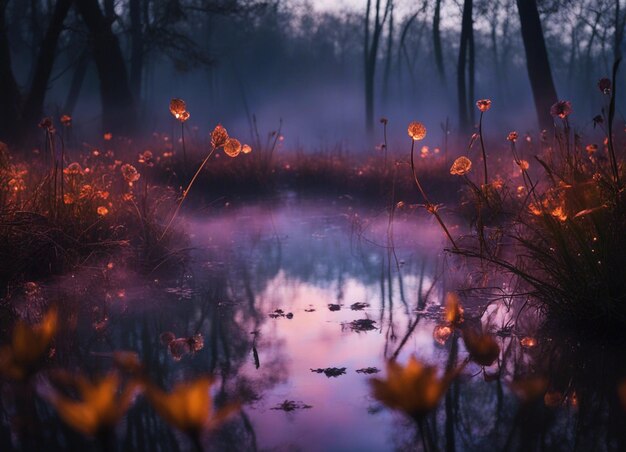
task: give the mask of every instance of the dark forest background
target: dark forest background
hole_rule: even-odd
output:
[[[614,60],[621,55],[626,9],[618,0],[432,0],[428,1],[366,0],[351,3],[342,10],[320,10],[314,2],[229,0],[0,0],[0,141],[28,144],[42,116],[72,115],[75,136],[106,133],[128,136],[147,136],[156,131],[172,132],[175,125],[166,107],[173,96],[185,99],[192,116],[188,124],[204,134],[219,121],[242,136],[251,133],[254,116],[260,129],[275,128],[282,117],[286,145],[316,150],[341,144],[351,149],[373,144],[379,116],[389,118],[392,135],[401,136],[409,120],[420,119],[436,135],[447,120],[450,130],[470,134],[477,119],[476,99],[489,97],[493,102],[487,134],[510,129],[535,131],[550,126],[549,108],[558,98],[572,101],[575,121],[581,129],[589,128],[602,103],[596,80],[609,75]],[[625,95],[617,84],[618,106]]]

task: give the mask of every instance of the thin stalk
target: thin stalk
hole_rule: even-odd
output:
[[[203,161],[194,175],[187,187],[183,192],[183,196],[177,206],[175,211],[164,230],[158,241],[162,240],[168,231],[171,225],[177,216],[184,201],[188,195],[190,189],[211,156],[212,156],[216,149],[213,147],[211,151]]]
[[[410,158],[412,174],[413,174],[414,181],[424,200],[426,209],[433,214],[442,228],[444,232],[452,244],[454,249],[458,251],[458,247],[437,211],[437,206],[431,203],[428,198],[424,190],[417,177],[415,168],[414,159],[414,150],[415,140],[412,140],[411,147],[411,156]]]
[[[480,141],[483,160],[484,172],[484,184],[487,186],[489,178],[488,180],[487,160],[484,143],[483,139],[482,128],[483,112],[482,110],[480,114],[479,125],[479,135]]]
[[[608,129],[608,144],[612,170],[618,189],[620,188],[619,172],[615,152],[613,137],[613,121],[615,114],[616,86],[616,77],[618,68],[622,58],[617,58],[614,63],[612,73],[612,86],[611,97],[609,106]]]
[[[385,175],[387,172],[387,154],[388,150],[387,139],[387,122],[383,120],[383,125],[384,145],[384,169]]]
[[[185,126],[184,128],[185,123],[181,121],[181,138],[182,142],[183,158],[183,165],[185,175],[187,172],[187,157],[186,153],[185,136],[184,132],[185,128]]]

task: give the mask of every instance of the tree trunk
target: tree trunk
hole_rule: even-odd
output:
[[[446,81],[441,38],[440,23],[441,5],[443,0],[436,0],[433,21],[433,48],[436,67],[441,82],[445,87]]]
[[[29,93],[24,105],[22,120],[23,133],[36,126],[41,118],[48,85],[56,57],[59,38],[63,29],[63,24],[71,6],[74,0],[58,0],[55,6],[54,11],[47,30],[40,46],[34,72],[33,79]]]
[[[467,101],[468,97],[466,79],[466,71],[468,48],[470,52],[470,75],[473,70],[473,57],[472,18],[473,0],[464,0],[459,55],[457,67],[457,85],[459,109],[459,126],[462,131],[468,131],[470,128],[470,113]],[[470,95],[473,95],[473,87],[470,87]],[[473,83],[473,75],[471,75],[470,84]]]
[[[79,13],[83,18],[91,34],[93,45],[93,55],[100,81],[100,91],[103,114],[103,125],[104,131],[117,134],[128,135],[134,132],[137,120],[134,101],[131,92],[125,63],[118,39],[112,31],[109,22],[102,12],[97,0],[76,0]]]
[[[131,58],[130,81],[132,92],[137,100],[141,99],[141,86],[143,71],[144,49],[142,24],[141,15],[141,0],[130,0],[129,5],[129,11],[131,27],[130,31],[131,41]]]
[[[389,94],[389,82],[391,70],[393,53],[394,22],[393,13],[393,2],[391,2],[388,30],[386,56],[384,72],[383,79],[383,102],[387,103]]]
[[[20,91],[12,70],[11,56],[6,27],[5,14],[8,0],[0,0],[0,105],[0,140],[11,142],[16,138],[15,132],[18,119],[18,113],[20,109]]]
[[[64,114],[72,115],[77,103],[82,86],[88,69],[89,59],[88,51],[85,50],[81,55],[76,65],[64,106],[63,111]]]
[[[549,129],[553,123],[549,108],[558,100],[552,76],[546,47],[538,10],[536,0],[517,0],[517,5],[520,18],[522,36],[526,55],[528,74],[533,94],[537,115],[538,123],[541,129]]]

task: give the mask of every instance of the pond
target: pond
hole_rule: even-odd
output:
[[[123,256],[113,256],[100,267],[83,269],[44,285],[28,284],[17,304],[23,316],[36,318],[45,300],[58,304],[61,315],[61,330],[56,339],[49,366],[74,374],[103,375],[115,366],[117,350],[137,352],[149,380],[163,388],[207,374],[215,377],[212,391],[217,405],[238,401],[241,409],[215,430],[202,436],[204,450],[277,450],[372,451],[438,449],[455,450],[618,449],[624,446],[624,415],[616,394],[624,368],[610,348],[552,337],[537,330],[536,316],[520,316],[513,329],[511,320],[520,311],[505,302],[487,307],[479,302],[465,305],[465,322],[481,323],[495,335],[502,351],[496,363],[484,369],[469,361],[460,334],[434,338],[433,331],[443,322],[445,293],[455,288],[456,277],[472,271],[445,254],[442,233],[423,211],[399,211],[391,223],[386,209],[360,206],[350,198],[315,200],[286,196],[278,202],[227,205],[185,219],[189,236],[187,264],[168,272],[156,270],[146,277],[125,265]],[[35,376],[35,396],[26,389],[3,383],[2,404],[3,451],[16,445],[25,450],[84,450],[98,445],[63,425],[48,402],[54,385],[44,374]],[[386,377],[386,362],[393,358],[404,365],[412,355],[443,370],[457,368],[461,372],[439,404],[418,429],[412,421],[388,409],[373,397],[370,379]],[[158,417],[142,395],[138,395],[117,428],[114,447],[120,450],[191,450],[192,444]]]

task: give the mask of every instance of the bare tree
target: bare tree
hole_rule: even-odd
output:
[[[441,9],[443,0],[436,0],[435,5],[432,30],[433,36],[433,48],[435,63],[439,77],[444,86],[446,83],[446,79],[441,38],[441,32],[440,28],[441,18]]]
[[[474,110],[472,106],[474,100],[475,78],[475,52],[473,26],[473,0],[464,0],[458,62],[457,65],[457,84],[459,111],[459,124],[460,130],[468,131],[474,122]]]
[[[552,75],[536,0],[517,0],[522,35],[526,56],[527,68],[535,104],[539,126],[543,129],[551,127],[552,122],[550,107],[558,100]]]
[[[373,29],[371,29],[372,0],[368,0],[366,6],[364,44],[364,64],[366,129],[368,134],[373,133],[374,125],[374,95],[376,66],[378,55],[378,49],[384,24],[391,8],[392,0],[387,0],[384,11],[381,11],[381,0],[375,0]]]

